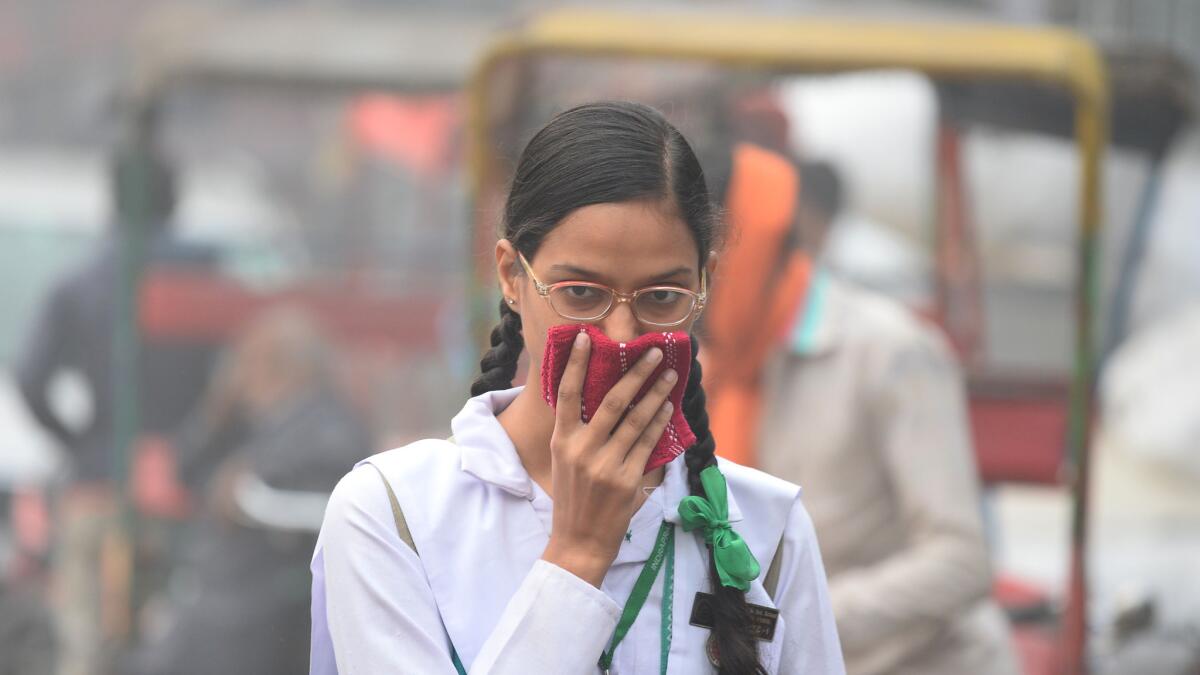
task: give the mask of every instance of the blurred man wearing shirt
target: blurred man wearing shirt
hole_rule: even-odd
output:
[[[829,579],[832,602],[848,670],[853,675],[1010,675],[1017,672],[1004,617],[990,599],[991,578],[980,513],[977,477],[968,430],[963,380],[940,330],[924,323],[892,299],[837,278],[821,262],[829,227],[841,208],[842,188],[837,172],[827,163],[796,164],[778,155],[773,163],[764,156],[757,169],[738,161],[736,151],[727,205],[735,246],[767,252],[773,260],[750,260],[732,250],[724,256],[708,314],[708,332],[718,339],[712,355],[722,355],[720,340],[729,345],[741,332],[771,345],[755,364],[755,378],[741,378],[753,395],[737,397],[748,404],[724,414],[718,402],[712,427],[740,438],[749,456],[742,458],[771,473],[801,485],[804,502],[814,521]],[[771,169],[772,175],[794,171],[791,180],[800,186],[791,208],[781,208],[772,223],[741,212],[740,204],[752,202],[762,212],[761,200],[738,200],[739,171]],[[737,369],[713,362],[716,373],[734,373]],[[718,436],[718,447],[740,447]],[[731,313],[720,306],[736,304],[742,308]],[[732,318],[750,313],[759,321]]]
[[[56,283],[41,308],[16,362],[15,372],[19,389],[34,418],[60,442],[70,460],[68,484],[57,507],[54,583],[57,593],[62,652],[60,672],[66,675],[97,673],[106,658],[104,622],[105,600],[101,575],[101,555],[117,528],[118,504],[115,488],[124,477],[115,474],[114,424],[116,420],[114,347],[122,261],[117,237],[111,235],[100,242],[90,257]],[[148,264],[154,267],[209,269],[216,260],[216,250],[178,240],[170,227],[177,200],[175,175],[169,162],[154,149],[141,158],[125,147],[114,156],[111,191],[117,216],[112,227],[119,227],[121,217],[145,206],[148,231]],[[164,437],[172,433],[202,393],[212,362],[213,348],[200,344],[154,344],[142,338],[138,348],[140,438]],[[51,393],[55,380],[74,372],[85,386],[91,414],[83,421],[72,420],[55,407]],[[132,204],[133,193],[127,187],[136,175],[142,178],[144,204]]]

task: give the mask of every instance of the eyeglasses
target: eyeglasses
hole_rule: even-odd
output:
[[[706,270],[701,270],[701,293],[674,286],[652,286],[639,289],[629,294],[621,293],[605,285],[582,281],[567,281],[545,284],[538,280],[526,258],[518,252],[519,259],[538,292],[561,317],[572,321],[591,322],[598,321],[608,316],[618,303],[629,303],[634,316],[642,323],[658,327],[674,327],[684,322],[695,313],[703,310],[707,297]]]

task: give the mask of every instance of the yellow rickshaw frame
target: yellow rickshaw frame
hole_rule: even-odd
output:
[[[1073,493],[1070,582],[1060,653],[1061,673],[1086,673],[1086,568],[1084,551],[1087,527],[1089,448],[1094,407],[1093,390],[1095,368],[1094,323],[1097,298],[1097,241],[1101,224],[1100,169],[1108,137],[1110,95],[1107,68],[1097,47],[1084,36],[1061,29],[971,23],[888,21],[769,15],[721,14],[686,11],[563,9],[539,16],[521,28],[500,37],[488,49],[471,77],[469,93],[470,166],[474,196],[479,200],[499,159],[489,141],[489,82],[502,64],[518,58],[543,55],[571,55],[700,61],[726,67],[782,73],[835,72],[885,68],[913,70],[940,81],[958,79],[1038,82],[1069,92],[1075,104],[1074,138],[1080,160],[1079,213],[1079,250],[1075,311],[1076,335],[1071,390],[1066,482]],[[479,283],[486,283],[490,272],[478,269]]]

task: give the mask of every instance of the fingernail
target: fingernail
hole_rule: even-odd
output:
[[[578,348],[584,347],[588,344],[589,337],[586,333],[581,331],[577,335],[574,342],[574,346]]]
[[[659,362],[662,358],[663,354],[661,350],[657,348],[652,348],[649,352],[647,356],[647,360],[651,363],[655,363]]]
[[[666,401],[663,405],[661,409],[664,414],[668,414],[673,410],[673,405],[670,401]]]
[[[667,370],[664,374],[664,380],[672,384],[676,382],[678,378],[678,373],[674,370]]]

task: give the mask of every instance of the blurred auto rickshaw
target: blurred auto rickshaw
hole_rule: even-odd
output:
[[[890,70],[912,71],[929,79],[936,94],[934,203],[930,207],[936,263],[933,302],[923,310],[940,324],[958,350],[969,379],[971,412],[981,477],[986,484],[1017,482],[1057,487],[1071,494],[1069,583],[1062,612],[1045,611],[1043,590],[1012,580],[1002,580],[995,591],[1015,623],[1016,640],[1027,673],[1082,673],[1088,671],[1088,606],[1087,541],[1093,392],[1098,364],[1099,274],[1103,161],[1109,142],[1147,152],[1153,165],[1142,202],[1152,204],[1156,173],[1172,137],[1187,118],[1186,81],[1172,59],[1102,50],[1087,37],[1064,30],[948,20],[942,11],[904,14],[901,20],[873,17],[845,9],[803,15],[708,11],[569,9],[542,14],[496,41],[476,71],[471,88],[471,155],[476,223],[473,333],[481,338],[490,321],[488,250],[493,241],[496,208],[511,170],[510,161],[526,134],[555,110],[600,97],[635,97],[659,104],[693,140],[711,132],[711,116],[694,100],[715,80],[766,82],[781,75]],[[1079,162],[1075,193],[1061,196],[1076,203],[1077,233],[1071,242],[1075,262],[1057,271],[1069,278],[1073,307],[1055,308],[1056,318],[1069,326],[1068,360],[1059,367],[1028,370],[987,358],[998,336],[985,337],[987,283],[969,203],[962,153],[962,133],[973,127],[1015,129],[1069,139]],[[1119,339],[1142,243],[1147,235],[1146,206],[1131,232],[1111,313],[1113,339]]]
[[[171,543],[141,523],[180,516],[179,495],[166,485],[175,472],[168,447],[139,435],[137,357],[139,343],[225,345],[258,317],[283,304],[310,317],[333,338],[338,385],[370,425],[377,447],[438,432],[429,420],[445,419],[466,386],[470,357],[460,312],[466,283],[463,262],[468,234],[460,153],[462,105],[458,92],[494,21],[489,15],[370,9],[173,7],[149,16],[137,38],[131,73],[116,98],[120,145],[131,164],[127,212],[117,214],[122,265],[117,344],[116,476],[131,476],[121,490],[124,527],[105,577],[105,596],[118,606],[105,609],[105,633],[121,641],[137,633],[135,613],[145,596],[154,565],[142,565],[147,547],[160,560]],[[218,166],[239,177],[239,188],[261,191],[279,228],[270,245],[250,256],[224,258],[216,271],[168,270],[147,267],[146,172],[138,170],[153,148],[164,148],[183,176],[182,200],[188,201],[188,174]],[[258,490],[255,510],[263,528],[316,533],[321,509],[296,510],[286,505],[312,496]]]

